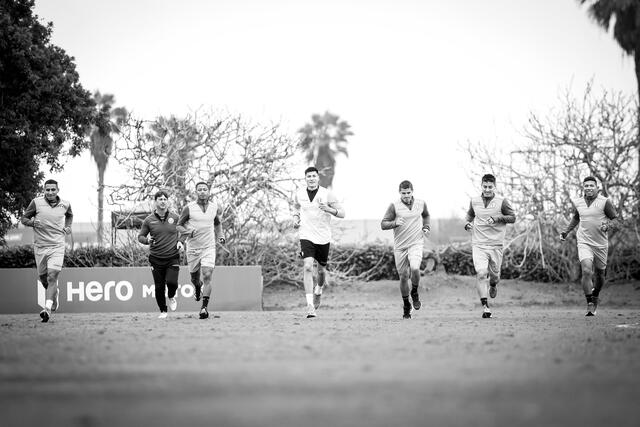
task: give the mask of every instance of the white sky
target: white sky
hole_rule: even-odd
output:
[[[140,117],[151,119],[159,115],[184,115],[202,106],[227,109],[258,120],[278,120],[294,131],[316,114],[329,110],[350,123],[355,134],[349,141],[349,158],[339,157],[333,189],[344,202],[349,219],[380,219],[389,203],[397,197],[397,183],[407,178],[414,183],[415,195],[426,200],[433,217],[460,216],[480,184],[469,182],[469,173],[479,176],[485,171],[465,170],[466,158],[459,145],[472,141],[509,146],[517,141],[530,111],[543,113],[559,104],[558,97],[567,87],[580,94],[591,78],[597,88],[636,93],[633,59],[625,56],[612,37],[594,24],[576,0],[370,0],[366,1],[306,0],[36,0],[36,15],[54,23],[53,42],[74,56],[84,88],[114,94],[117,101]],[[61,194],[72,202],[76,221],[96,221],[96,172],[88,153],[68,163],[65,172],[56,176],[60,180]],[[107,170],[107,184],[116,184],[118,175]],[[301,178],[306,164],[299,165]]]

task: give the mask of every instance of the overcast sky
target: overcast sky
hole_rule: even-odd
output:
[[[626,57],[611,36],[594,24],[576,0],[412,0],[343,1],[325,0],[147,0],[36,0],[36,13],[44,20],[54,22],[53,42],[74,57],[84,88],[111,93],[136,116],[151,119],[159,115],[185,115],[203,106],[232,110],[260,121],[277,120],[294,132],[315,113],[332,112],[350,123],[355,134],[349,141],[349,158],[338,158],[334,189],[352,219],[381,218],[388,204],[397,197],[397,185],[404,178],[413,181],[416,196],[426,200],[433,217],[461,216],[471,194],[478,192],[479,183],[469,181],[469,174],[481,176],[484,170],[465,170],[466,160],[460,146],[468,141],[509,146],[518,142],[529,111],[541,113],[559,105],[559,96],[568,88],[579,95],[592,78],[596,88],[636,93],[632,58]],[[62,196],[71,200],[77,221],[96,221],[96,171],[87,154],[68,163],[65,172],[59,175]],[[106,171],[108,184],[117,183],[117,175]],[[306,165],[300,164],[300,178]]]

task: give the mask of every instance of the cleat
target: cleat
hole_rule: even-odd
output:
[[[48,322],[50,317],[50,313],[49,312],[46,308],[40,312],[40,316],[42,320],[41,322],[44,323]]]
[[[483,309],[482,319],[483,318],[490,318],[492,313],[491,312],[490,308],[488,306],[484,306]]]
[[[497,286],[494,284],[489,286],[489,295],[491,298],[495,298],[497,294]]]
[[[54,312],[58,310],[60,305],[59,302],[59,292],[60,294],[59,288],[57,288],[53,298],[53,303],[51,311]]]
[[[314,318],[317,316],[316,313],[315,308],[313,304],[309,304],[307,307],[307,318]]]
[[[411,315],[412,307],[411,305],[405,305],[403,308],[403,319],[411,319]]]
[[[207,308],[203,307],[200,311],[199,316],[200,319],[206,319],[210,316],[209,315]]]
[[[176,311],[177,307],[177,301],[175,297],[171,298],[169,298],[169,307],[171,310],[172,311]]]
[[[198,283],[200,284],[194,286],[195,288],[195,292],[194,297],[196,302],[199,302],[201,299],[201,294],[202,282]]]
[[[168,315],[167,312],[161,312],[158,317],[158,319],[166,319]]]
[[[595,316],[596,309],[594,303],[588,303],[587,306],[587,313],[584,315],[587,317]]]
[[[411,295],[411,296],[413,307],[415,310],[419,310],[421,307],[421,303],[419,297],[419,295],[417,291],[413,292],[412,290]]]
[[[317,309],[321,306],[322,287],[316,285],[314,289],[313,298],[313,305],[315,309]]]

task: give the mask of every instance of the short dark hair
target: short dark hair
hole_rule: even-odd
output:
[[[597,186],[597,181],[595,177],[593,176],[588,176],[584,178],[583,183],[586,183],[588,181],[593,181]]]
[[[496,179],[494,175],[490,174],[486,174],[482,176],[481,182],[487,182],[495,184],[496,183]]]
[[[168,199],[169,197],[169,195],[167,191],[163,190],[158,190],[154,195],[154,201],[158,199],[159,197],[164,196]]]
[[[413,190],[413,186],[411,182],[407,180],[403,180],[399,185],[399,191],[403,189],[409,189]]]
[[[200,185],[206,185],[209,190],[210,186],[209,186],[208,182],[204,181],[200,181],[196,183],[195,188],[198,189],[196,188]]]
[[[306,168],[304,172],[305,177],[306,175],[306,174],[311,172],[315,172],[319,174],[319,170],[314,166],[309,166],[311,167]]]
[[[59,188],[57,181],[53,179],[49,179],[45,181],[44,186],[48,185],[49,184],[55,184],[57,188],[58,186]]]

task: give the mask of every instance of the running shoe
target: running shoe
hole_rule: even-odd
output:
[[[483,311],[482,318],[490,318],[492,314],[490,308],[487,306],[483,306]]]
[[[489,286],[489,295],[491,298],[495,298],[497,294],[497,286],[494,284]]]
[[[59,306],[59,292],[60,294],[59,288],[57,288],[53,298],[53,303],[51,311],[54,312],[58,310]]]
[[[584,315],[587,317],[595,316],[596,309],[594,303],[588,303],[587,306],[587,313]]]
[[[167,312],[161,312],[158,317],[158,319],[166,319],[168,316]]]
[[[317,316],[316,313],[315,308],[313,304],[309,304],[308,306],[307,304],[307,318],[314,318]]]
[[[169,298],[169,307],[171,310],[172,311],[176,311],[177,307],[177,301],[175,297],[171,298]]]
[[[410,296],[411,294],[411,296],[413,307],[415,310],[419,310],[421,307],[421,302],[419,298],[419,295],[417,290],[415,291],[412,290]]]
[[[404,305],[403,308],[403,319],[411,319],[411,315],[412,307],[411,305]]]
[[[50,316],[50,312],[45,308],[40,312],[41,322],[45,323],[49,321]]]
[[[313,296],[313,305],[315,309],[317,309],[321,306],[322,287],[316,285],[314,289]]]
[[[201,319],[206,319],[210,316],[209,315],[208,311],[206,307],[204,307],[200,310],[199,317]]]

